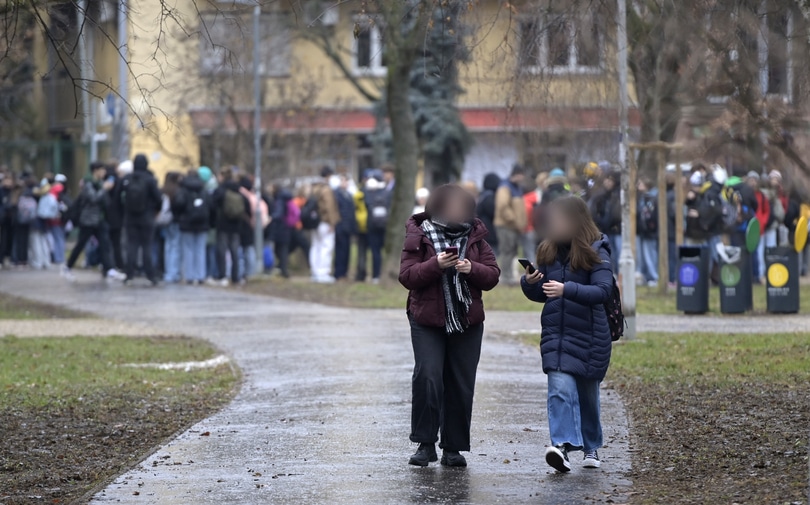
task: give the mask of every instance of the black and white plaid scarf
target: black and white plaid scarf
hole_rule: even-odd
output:
[[[472,300],[466,277],[458,272],[455,268],[447,268],[442,278],[442,286],[445,300],[446,318],[446,333],[451,334],[463,333],[469,326],[468,313]],[[457,246],[459,250],[459,260],[465,259],[472,225],[468,223],[449,225],[442,223],[435,219],[427,219],[421,223],[421,228],[433,244],[437,254],[445,251],[448,247]]]

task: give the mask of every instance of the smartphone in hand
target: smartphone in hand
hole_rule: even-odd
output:
[[[456,246],[450,246],[445,249],[444,252],[445,253],[449,255],[458,255],[459,253],[459,248]]]
[[[519,258],[518,261],[521,266],[526,270],[529,275],[536,273],[536,269],[528,258]]]

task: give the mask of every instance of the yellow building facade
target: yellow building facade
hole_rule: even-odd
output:
[[[475,140],[465,166],[465,178],[478,180],[488,171],[503,173],[518,161],[537,171],[602,159],[615,160],[618,154],[618,97],[613,14],[549,3],[472,0],[462,16],[469,59],[459,63],[459,82],[464,91],[458,103],[462,119]],[[128,0],[127,45],[117,47],[115,16],[98,25],[94,33],[94,89],[99,97],[117,101],[119,66],[126,65],[130,154],[146,153],[155,172],[182,171],[204,164],[217,168],[228,164],[247,165],[252,158],[253,4],[183,0]],[[376,122],[369,97],[380,97],[386,73],[384,57],[385,30],[376,16],[361,9],[366,2],[304,1],[270,3],[261,11],[259,72],[261,76],[262,167],[267,178],[311,174],[324,164],[336,165],[355,173],[376,163],[372,142]],[[112,157],[116,150],[113,125],[101,121],[100,157]],[[74,113],[72,121],[50,123],[51,134],[76,139],[82,134]],[[68,88],[63,81],[46,101],[48,108],[59,107]],[[94,97],[94,112],[111,104]],[[69,110],[55,115],[70,119]]]

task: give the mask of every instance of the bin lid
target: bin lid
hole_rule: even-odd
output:
[[[746,247],[749,253],[753,253],[757,248],[759,244],[761,231],[760,226],[759,220],[756,218],[752,218],[749,222],[746,230],[745,237]]]
[[[808,221],[807,217],[803,216],[799,218],[797,223],[797,227],[795,232],[794,243],[796,251],[799,252],[803,251],[807,242],[808,234]]]

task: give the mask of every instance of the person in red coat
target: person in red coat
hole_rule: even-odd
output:
[[[466,460],[459,452],[470,451],[470,428],[475,381],[482,343],[484,315],[482,292],[493,289],[498,283],[500,272],[494,253],[485,240],[488,230],[475,216],[475,199],[457,185],[445,185],[438,188],[430,195],[425,212],[412,216],[406,226],[406,236],[402,253],[399,281],[409,292],[407,308],[415,359],[412,383],[412,419],[410,440],[421,445],[409,461],[410,465],[423,466],[438,460],[435,445],[441,433],[442,464],[448,466],[466,466]]]

